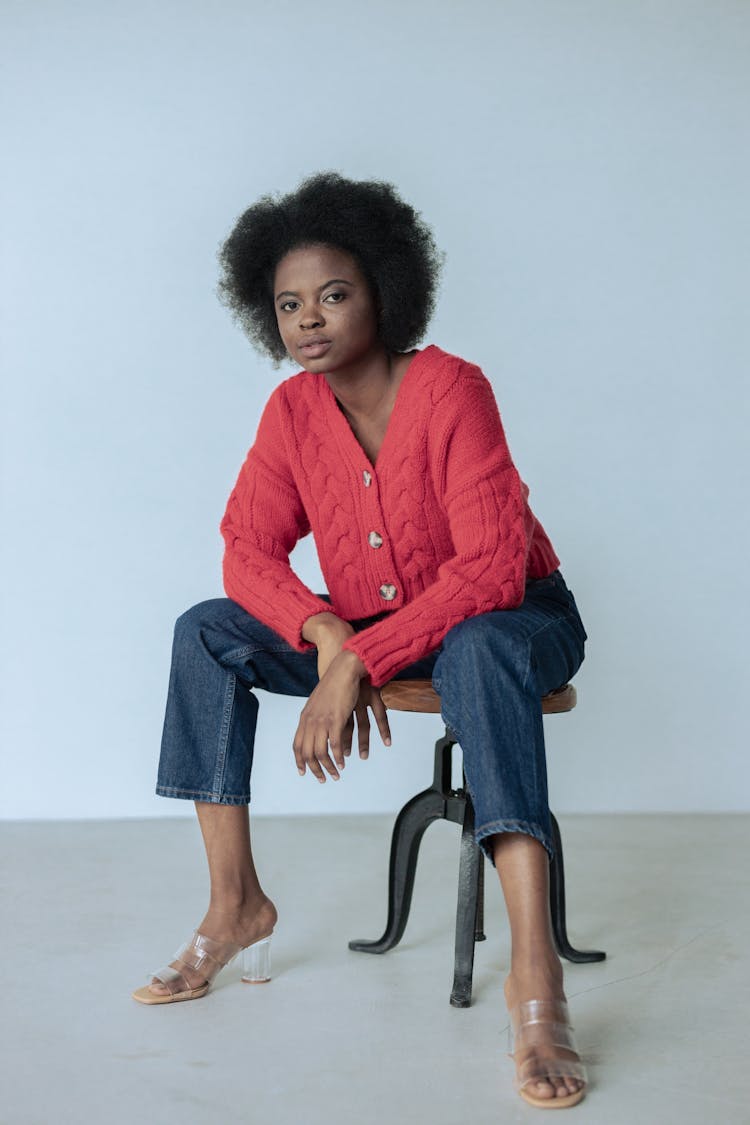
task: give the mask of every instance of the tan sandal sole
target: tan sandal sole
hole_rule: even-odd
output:
[[[143,1004],[150,1005],[156,1005],[197,999],[205,996],[211,986],[207,983],[199,988],[174,994],[159,995],[151,991],[150,986],[145,986],[136,990],[132,994],[132,998]]]
[[[519,1091],[520,1096],[529,1104],[537,1108],[549,1109],[560,1108],[569,1108],[579,1103],[585,1095],[586,1089],[585,1087],[575,1093],[562,1097],[554,1097],[545,1099],[536,1097],[523,1091]]]

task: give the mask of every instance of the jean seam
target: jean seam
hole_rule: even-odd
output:
[[[551,627],[557,625],[562,621],[566,621],[574,619],[578,616],[575,611],[569,610],[564,616],[558,617],[542,625],[527,636],[528,650],[527,666],[523,682],[523,689],[526,690],[527,685],[531,668],[532,647],[531,643],[534,638]]]
[[[531,836],[543,845],[550,856],[554,858],[554,846],[551,838],[535,823],[515,818],[501,818],[482,825],[475,828],[475,840],[478,845],[489,836],[506,832],[519,831]],[[484,854],[489,854],[486,850]]]
[[[241,804],[247,804],[250,800],[249,795],[222,793],[211,790],[184,789],[180,787],[157,785],[155,791],[157,795],[168,797],[181,797],[194,800],[205,800],[210,803]]]
[[[570,609],[566,614],[560,618],[556,618],[552,621],[546,621],[538,629],[534,629],[533,633],[528,633],[528,657],[526,663],[526,671],[523,684],[524,692],[528,681],[528,675],[531,671],[532,640],[537,637],[546,630],[551,629],[553,625],[558,625],[562,621],[568,621],[578,615]]]
[[[277,654],[282,653],[289,653],[290,646],[286,645],[258,645],[256,644],[227,652],[220,658],[220,662],[231,662],[244,659],[249,656],[259,653]],[[296,653],[301,656],[308,655],[307,653]],[[291,649],[294,653],[298,650]]]
[[[552,626],[558,624],[562,621],[566,621],[572,618],[576,618],[578,615],[574,610],[569,610],[563,615],[555,618],[547,622],[540,626],[527,636],[529,640]]]
[[[237,679],[235,675],[227,672],[228,678],[217,749],[217,757],[214,778],[214,788],[215,792],[221,793],[223,789],[224,776],[226,763],[227,748],[233,715]]]

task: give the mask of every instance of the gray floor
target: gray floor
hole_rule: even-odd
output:
[[[229,967],[202,1001],[157,1008],[138,1006],[128,994],[186,938],[204,909],[205,883],[201,843],[192,821],[0,824],[6,905],[0,1118],[4,1125],[120,1124],[242,1125],[380,1125],[384,1122],[487,1125],[539,1117],[513,1093],[501,984],[508,965],[508,936],[499,889],[489,883],[487,941],[477,946],[474,1005],[463,1012],[449,1007],[458,836],[455,826],[436,823],[425,836],[412,917],[402,945],[382,958],[349,953],[347,938],[378,935],[384,921],[389,817],[262,819],[256,825],[256,853],[266,886],[280,908],[271,985],[240,985],[238,967]],[[750,816],[560,817],[566,852],[570,936],[576,944],[607,950],[605,963],[566,966],[566,987],[592,1086],[584,1102],[570,1112],[579,1123],[737,1125],[750,1122],[747,1014],[750,1009],[748,866]]]

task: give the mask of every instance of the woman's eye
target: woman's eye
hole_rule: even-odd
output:
[[[333,303],[339,303],[345,299],[345,293],[336,291],[329,294],[325,297],[325,301]]]
[[[282,311],[289,312],[293,312],[298,306],[298,302],[291,300],[282,303],[280,307]]]

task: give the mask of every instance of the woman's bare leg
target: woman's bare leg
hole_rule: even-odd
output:
[[[512,946],[510,971],[504,986],[506,1000],[509,1010],[521,1002],[532,1000],[565,1000],[562,966],[554,945],[549,904],[549,856],[543,845],[530,835],[523,833],[502,833],[492,837],[491,843],[494,862],[500,878],[509,918]],[[566,1096],[579,1090],[583,1083],[572,1077],[550,1079],[536,1083],[530,1092],[540,1098]],[[560,1049],[562,1058],[570,1058],[569,1052]]]
[[[246,946],[270,934],[277,920],[277,910],[261,888],[252,856],[248,807],[196,802],[196,810],[205,845],[210,877],[210,902],[205,916],[197,929],[206,936],[221,941],[230,941]],[[180,970],[193,988],[204,983],[195,971],[179,965]],[[158,994],[166,991],[163,985],[152,981],[151,990]]]

